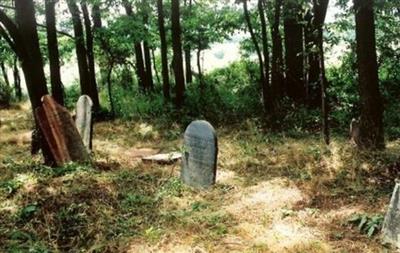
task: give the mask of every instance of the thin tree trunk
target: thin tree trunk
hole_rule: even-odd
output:
[[[14,79],[15,95],[19,102],[20,101],[22,100],[22,96],[21,81],[20,75],[18,67],[18,61],[17,57],[14,58],[13,67],[13,75]]]
[[[176,101],[175,101],[177,108],[182,108],[184,101],[185,85],[185,81],[183,67],[182,44],[181,35],[180,12],[180,0],[172,0],[171,5],[171,11],[172,33],[172,39],[174,58],[173,63],[174,69],[175,81]]]
[[[165,26],[164,15],[163,4],[163,0],[157,0],[158,22],[158,26],[160,35],[161,49],[162,74],[163,84],[163,94],[165,99],[169,99],[170,97],[170,84],[169,79],[168,58],[168,47],[166,37]]]
[[[61,105],[64,105],[64,91],[60,73],[60,67],[59,54],[57,34],[56,26],[55,5],[57,0],[46,0],[45,3],[46,20],[47,38],[47,45],[48,49],[50,70],[50,74],[52,93],[53,98]]]
[[[191,63],[191,48],[189,43],[187,42],[186,42],[184,47],[185,61],[186,79],[186,83],[189,84],[193,82],[193,77]],[[188,8],[188,15],[191,15],[192,4],[192,0],[189,0]],[[187,0],[185,0],[185,6],[187,6]]]
[[[108,70],[107,77],[107,86],[109,99],[110,107],[113,119],[115,116],[115,109],[113,100],[112,91],[112,82],[111,77],[112,79],[112,72],[115,64],[111,63]]]
[[[143,42],[144,56],[146,72],[146,78],[148,82],[148,89],[150,90],[154,90],[154,86],[152,68],[152,64],[150,48],[148,38],[150,36],[146,36]],[[142,0],[142,5],[143,21],[144,29],[146,34],[149,35],[148,27],[149,23],[148,10],[150,7],[147,1],[146,0]]]
[[[85,1],[81,3],[81,5],[84,21],[86,36],[86,54],[88,66],[88,70],[90,86],[91,91],[94,97],[93,102],[93,108],[95,112],[99,111],[100,107],[98,93],[96,78],[95,62],[94,55],[94,40],[92,31],[92,27],[89,13],[86,2]]]
[[[374,15],[374,0],[354,0],[355,15],[356,25],[357,57],[359,81],[359,87],[361,107],[360,136],[359,147],[362,148],[383,149],[385,145],[384,140],[383,115],[383,105],[381,95],[379,88],[378,67],[377,60]]]
[[[200,88],[201,91],[204,91],[205,89],[205,84],[203,78],[202,70],[201,65],[201,45],[199,44],[197,52],[197,60],[198,76]]]
[[[147,41],[144,41],[143,45],[145,62],[146,72],[146,78],[148,82],[148,90],[154,90],[154,86],[152,70],[152,62],[151,58],[150,49]]]
[[[322,116],[322,133],[326,144],[329,145],[330,141],[329,120],[329,100],[327,94],[328,83],[326,78],[325,69],[324,53],[323,40],[323,26],[325,21],[327,10],[329,4],[329,0],[313,0],[313,10],[314,14],[313,23],[313,30],[311,31],[313,35],[313,43],[317,46],[318,50],[316,54],[318,63],[318,70],[319,78],[318,82],[317,87],[320,87],[320,97]]]
[[[274,13],[274,17],[273,26],[271,30],[272,38],[272,60],[271,73],[272,71],[271,78],[272,84],[271,93],[272,93],[271,97],[275,100],[279,99],[287,92],[284,85],[283,62],[283,51],[282,40],[279,27],[280,27],[281,12],[282,4],[282,0],[275,0]]]
[[[73,23],[75,38],[75,43],[77,59],[80,79],[80,86],[82,95],[88,95],[92,99],[94,103],[99,101],[98,96],[97,89],[93,88],[90,75],[88,62],[84,36],[83,27],[78,7],[76,4],[75,0],[67,0],[68,7],[71,14]],[[99,104],[97,102],[97,108],[99,108]]]
[[[136,72],[138,83],[138,85],[141,91],[144,92],[147,90],[148,85],[144,61],[143,58],[143,54],[142,47],[140,42],[136,42],[134,45],[136,64]],[[126,0],[124,0],[123,3],[127,16],[132,17],[133,17],[133,12],[132,5]]]
[[[257,38],[254,32],[251,21],[250,15],[248,9],[247,0],[243,1],[244,14],[245,18],[251,37],[253,43],[255,47],[259,62],[260,78],[260,84],[262,92],[262,94],[264,109],[266,111],[268,110],[267,101],[267,84],[264,69],[264,65],[261,50],[257,41]]]
[[[3,61],[0,62],[0,67],[2,72],[3,78],[7,87],[10,87],[10,82],[8,77],[7,70]]]
[[[269,114],[273,112],[271,100],[269,76],[270,72],[269,66],[269,53],[268,44],[267,29],[267,25],[265,15],[265,0],[258,0],[258,8],[261,24],[262,45],[262,49],[264,61],[263,63],[265,80],[264,79],[263,90],[263,96],[265,100],[264,103],[264,107],[265,111]]]

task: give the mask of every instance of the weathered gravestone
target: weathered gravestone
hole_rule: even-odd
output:
[[[47,95],[42,98],[42,106],[36,109],[35,112],[41,129],[57,165],[62,167],[65,163],[72,162],[85,162],[89,160],[89,155],[76,128],[73,120],[68,110],[55,102],[51,96]]]
[[[205,121],[194,121],[186,129],[184,137],[184,150],[182,160],[181,180],[186,184],[198,188],[206,188],[215,184],[216,176],[218,145],[216,133],[211,124]]]
[[[84,144],[88,151],[90,151],[92,147],[92,111],[93,103],[90,97],[86,95],[82,95],[79,99],[76,106],[76,119],[75,121],[76,127],[82,139]]]
[[[386,243],[390,244],[398,248],[400,248],[400,184],[398,183],[397,182],[393,192],[388,211],[386,215],[384,220],[382,232],[383,232],[383,242]]]

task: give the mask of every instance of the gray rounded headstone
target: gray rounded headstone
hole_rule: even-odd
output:
[[[217,163],[218,145],[216,133],[211,124],[206,121],[194,121],[186,129],[184,137],[184,150],[182,158],[181,180],[186,184],[198,188],[206,188],[215,184]]]
[[[92,134],[92,111],[93,103],[90,97],[86,95],[82,95],[79,99],[76,106],[76,126],[86,148],[87,148],[89,152],[91,148]]]

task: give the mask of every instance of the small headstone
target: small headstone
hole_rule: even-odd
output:
[[[93,103],[90,97],[86,95],[82,95],[79,99],[76,106],[76,118],[75,122],[77,129],[79,133],[82,138],[84,144],[88,151],[90,151],[92,147],[92,111]]]
[[[184,137],[184,150],[182,158],[182,163],[181,178],[185,184],[198,188],[206,188],[215,184],[216,176],[218,145],[216,133],[211,124],[205,121],[194,121],[186,129]]]
[[[400,248],[400,184],[396,183],[389,206],[388,211],[385,217],[382,230],[383,236],[383,242],[390,244],[395,247]]]
[[[85,162],[89,160],[89,155],[85,147],[72,118],[68,110],[55,102],[51,96],[47,95],[42,98],[42,106],[36,109],[35,113],[38,119],[39,125],[48,144],[57,166],[62,166],[66,163],[71,162]]]

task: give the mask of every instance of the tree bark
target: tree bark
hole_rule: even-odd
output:
[[[141,42],[135,42],[134,45],[135,56],[136,62],[136,74],[138,82],[138,85],[142,92],[145,92],[148,88],[148,84],[147,77],[144,60],[143,57],[143,52]],[[124,0],[123,3],[127,16],[133,17],[133,12],[132,5],[126,0]]]
[[[191,48],[189,44],[189,43],[186,42],[184,47],[185,61],[186,80],[187,85],[188,84],[193,82],[193,76],[191,62]],[[185,5],[188,9],[188,15],[191,15],[192,1],[193,0],[189,0],[189,4],[187,4],[187,0],[184,1]]]
[[[361,104],[360,135],[359,146],[361,148],[374,149],[383,149],[385,145],[384,140],[383,115],[383,105],[381,95],[379,88],[378,70],[375,35],[374,12],[374,0],[353,0],[354,4],[356,25],[357,57],[359,81],[359,88]]]
[[[168,58],[168,47],[166,38],[165,25],[164,17],[163,0],[157,0],[158,21],[158,25],[160,37],[161,47],[161,52],[162,70],[163,88],[163,92],[164,98],[168,100],[170,97],[170,84],[169,79]]]
[[[148,89],[150,90],[154,90],[154,85],[152,69],[152,62],[150,48],[148,39],[149,39],[148,22],[149,24],[148,10],[150,7],[147,2],[146,0],[142,0],[142,4],[143,22],[145,33],[146,34],[145,38],[143,42],[144,55],[146,71],[146,78],[148,82]]]
[[[273,105],[271,98],[270,89],[270,72],[269,65],[270,67],[269,60],[270,62],[268,44],[267,29],[267,25],[265,15],[265,0],[258,0],[258,10],[260,18],[261,26],[262,49],[264,61],[263,60],[264,74],[265,78],[263,86],[263,96],[265,100],[264,103],[264,107],[265,111],[269,114],[273,111],[272,105]]]
[[[261,50],[257,40],[257,38],[254,32],[248,8],[247,0],[244,0],[243,3],[244,14],[247,26],[254,46],[258,57],[259,62],[260,78],[260,87],[262,92],[262,96],[264,108],[265,112],[269,110],[267,103],[267,88],[268,90],[267,83],[264,68],[264,64]]]
[[[10,82],[8,76],[6,67],[4,62],[2,60],[0,63],[0,67],[2,72],[3,78],[7,87],[10,87]]]
[[[50,70],[50,74],[52,93],[53,98],[61,105],[64,105],[64,91],[60,73],[60,67],[59,54],[57,34],[56,26],[55,5],[57,0],[46,0],[45,3],[46,20],[47,38],[47,45],[48,49]]]
[[[281,98],[286,92],[284,80],[284,76],[283,69],[284,69],[283,62],[283,51],[282,40],[279,27],[280,27],[281,12],[282,4],[282,0],[275,0],[274,13],[274,18],[273,25],[271,30],[272,40],[272,50],[271,83],[271,91],[272,95],[271,96],[275,101]]]
[[[322,133],[326,144],[329,145],[330,143],[329,116],[329,105],[327,93],[328,83],[326,78],[325,69],[324,53],[323,40],[323,27],[325,20],[327,9],[329,4],[329,0],[313,0],[314,24],[314,28],[316,29],[315,42],[318,49],[317,55],[318,57],[319,83],[321,98],[322,124]]]
[[[13,38],[21,61],[29,96],[32,106],[33,112],[42,105],[41,98],[48,93],[44,71],[42,55],[40,49],[36,23],[34,4],[32,0],[15,0],[15,5],[16,27],[11,20],[7,20],[7,17],[3,17],[2,23],[7,27],[10,34]],[[49,146],[43,136],[42,132],[38,126],[38,121],[34,112],[34,115],[36,126],[37,138],[32,138],[32,147],[41,147],[44,158],[46,164],[50,165],[54,165],[54,158],[50,151]]]
[[[204,91],[205,89],[205,84],[203,78],[202,70],[201,65],[201,45],[199,44],[197,52],[197,62],[198,76],[200,88],[201,91]]]
[[[94,41],[91,22],[89,13],[87,5],[85,1],[81,3],[81,5],[84,21],[86,37],[86,54],[88,65],[89,83],[90,81],[91,93],[92,91],[94,97],[93,104],[93,111],[98,112],[100,108],[97,85],[96,78],[96,74],[94,54]]]
[[[14,79],[15,95],[19,102],[20,101],[22,100],[22,96],[21,81],[20,75],[18,67],[18,61],[17,57],[15,57],[13,63],[13,75]]]
[[[286,82],[288,94],[289,97],[299,104],[304,103],[306,94],[305,90],[304,77],[304,59],[303,28],[302,24],[300,22],[299,13],[301,7],[296,3],[288,2],[285,6],[285,18],[284,22],[285,44],[286,78]]]
[[[147,87],[149,91],[152,90],[154,90],[154,86],[152,68],[152,63],[150,49],[147,41],[144,41],[143,45],[145,62],[146,72],[146,78],[148,82],[148,86]]]
[[[173,62],[173,66],[175,78],[175,86],[176,98],[175,103],[177,108],[182,108],[184,101],[185,85],[185,81],[183,67],[182,44],[181,35],[180,12],[180,5],[179,0],[171,0],[171,13],[172,31],[173,57],[174,57]]]

